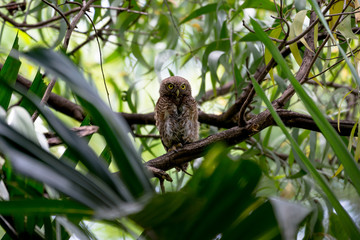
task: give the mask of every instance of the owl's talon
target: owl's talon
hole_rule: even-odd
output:
[[[178,152],[178,148],[184,147],[183,146],[181,143],[177,143],[179,144],[174,145],[170,148],[168,149],[168,153],[174,151],[176,154]]]

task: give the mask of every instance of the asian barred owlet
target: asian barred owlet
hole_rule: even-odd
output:
[[[161,81],[160,92],[160,97],[157,102],[155,108],[155,115],[156,125],[160,133],[162,142],[166,150],[169,152],[183,146],[185,144],[193,142],[198,139],[199,129],[197,104],[191,93],[191,86],[187,80],[178,76],[172,76]]]

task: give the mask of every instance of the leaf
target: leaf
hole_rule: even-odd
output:
[[[184,23],[200,16],[209,13],[214,12],[218,9],[217,8],[218,3],[212,3],[214,4],[209,4],[198,9],[197,9],[191,13],[178,24],[180,25]]]
[[[275,215],[280,227],[282,233],[283,239],[296,239],[297,230],[299,225],[304,219],[311,211],[307,208],[301,205],[286,201],[282,199],[278,198],[270,198],[270,201],[273,207]]]
[[[52,48],[56,48],[57,46],[61,45],[62,42],[64,38],[67,31],[67,25],[64,19],[62,19],[58,22],[60,22],[60,26],[56,39],[52,45]]]
[[[315,24],[314,29],[314,49],[317,49],[318,41],[318,32],[319,24],[317,24],[319,23]]]
[[[348,95],[352,93],[354,89],[352,89],[352,90],[345,94],[345,96],[341,99],[338,109],[337,121],[338,131],[341,132],[340,129],[340,118],[341,110],[341,106],[343,102],[346,98]]]
[[[36,95],[37,97],[42,98],[43,94],[44,94],[47,87],[47,86],[44,81],[41,72],[40,74],[40,69],[39,69],[28,91]],[[31,116],[35,111],[35,107],[31,104],[29,100],[25,99],[23,99],[20,104],[20,106],[24,107],[29,113]]]
[[[297,94],[302,100],[305,106],[313,118],[315,122],[325,137],[332,147],[339,160],[344,164],[345,169],[354,183],[354,185],[360,195],[360,170],[356,166],[355,162],[350,154],[347,150],[343,142],[340,137],[335,130],[324,116],[317,107],[311,98],[307,94],[300,84],[295,78],[292,74],[285,61],[280,53],[276,48],[271,41],[262,30],[257,23],[253,19],[252,23],[257,27],[258,35],[263,36],[262,40],[269,48],[272,52],[274,58],[287,76],[295,89]]]
[[[34,125],[30,115],[25,109],[19,106],[15,106],[8,110],[8,112],[6,122],[12,127],[22,134],[25,137],[37,144],[40,145],[39,141],[38,140],[37,135],[35,131]]]
[[[165,50],[156,55],[154,65],[154,70],[158,77],[158,78],[160,81],[164,79],[163,78],[161,75],[161,73],[163,69],[164,64],[169,61],[170,58],[176,55],[176,51],[175,51],[171,49],[165,49]]]
[[[328,25],[326,20],[323,15],[316,1],[314,0],[308,0],[312,6],[312,7],[318,16],[321,22],[324,26],[326,30],[330,36],[332,40],[337,46],[340,53],[344,59],[346,63],[350,69],[352,76],[358,86],[360,86],[360,79],[358,74],[353,65],[348,58],[345,52],[340,46],[338,42],[337,42],[332,34],[332,32]]]
[[[221,56],[222,56],[226,53],[224,51],[220,51],[216,50],[212,52],[211,52],[208,57],[208,63],[211,75],[211,80],[214,93],[215,98],[216,96],[216,83],[219,82],[219,79],[217,75],[217,70]]]
[[[342,140],[316,106],[310,97],[306,93],[300,84],[292,74],[281,54],[272,42],[262,30],[259,24],[255,20],[250,19],[255,31],[263,42],[271,51],[275,60],[277,62],[292,84],[298,95],[302,100],[308,110],[319,128],[326,138],[339,158],[343,163],[347,172],[350,176],[350,178],[355,180],[354,185],[357,190],[359,190],[360,185],[356,186],[358,183],[359,171],[345,147]],[[315,168],[307,158],[297,143],[288,132],[284,124],[274,109],[270,102],[261,88],[254,78],[251,78],[256,91],[265,103],[274,119],[277,124],[281,129],[291,143],[291,145],[314,178],[324,192],[334,208],[341,218],[342,219],[343,227],[351,234],[352,238],[360,238],[360,233],[356,226],[349,215],[341,205],[323,177],[319,174]],[[357,168],[353,172],[351,167]]]
[[[253,8],[259,9],[263,9],[272,11],[276,12],[279,7],[278,5],[276,8],[275,3],[269,0],[245,0],[245,1],[240,7],[240,9]]]
[[[0,201],[0,214],[7,216],[8,215],[12,216],[15,215],[55,215],[59,214],[72,215],[88,216],[89,217],[94,215],[94,211],[91,209],[77,202],[70,200],[57,200],[41,199],[33,200],[28,199],[24,200],[18,200],[4,201]]]
[[[354,39],[358,39],[357,35],[353,33],[352,28],[351,19],[351,15],[349,14],[347,15],[345,15],[343,20],[341,21],[337,27],[337,31],[338,29],[344,37],[347,38]],[[352,12],[352,9],[349,5],[343,13]]]
[[[339,0],[339,1],[334,2],[330,8],[330,14],[338,14],[342,12],[344,6],[344,2],[343,0]],[[329,22],[329,27],[332,29],[335,24],[340,16],[341,15],[336,15],[338,16],[332,16],[330,21]]]
[[[304,22],[307,12],[307,10],[302,10],[295,15],[294,20],[292,24],[292,25],[294,32],[295,36],[299,36],[303,31],[303,26]],[[303,36],[300,40],[304,45],[307,49],[308,48],[312,53],[313,51],[309,46],[305,40]]]
[[[199,92],[197,96],[196,95],[196,100],[200,100],[201,98],[205,93],[206,86],[205,85],[205,78],[208,68],[208,58],[211,52],[216,51],[214,50],[225,51],[225,52],[229,49],[230,45],[230,41],[228,40],[218,40],[220,41],[215,41],[207,45],[207,46],[203,55],[202,60],[202,72],[201,70],[202,81],[201,83]]]
[[[295,0],[294,2],[296,10],[298,11],[305,10],[306,5],[306,1],[302,0]]]
[[[101,132],[112,151],[115,162],[121,172],[122,179],[134,196],[139,197],[147,193],[152,193],[153,189],[143,165],[139,156],[131,142],[127,133],[131,131],[123,118],[115,113],[102,101],[93,87],[89,85],[73,64],[64,56],[49,50],[40,48],[36,48],[23,55],[31,60],[40,64],[49,72],[67,82],[67,83],[78,97],[81,104],[88,112],[91,116],[94,124],[98,125]],[[87,167],[100,174],[104,175],[106,182],[116,188],[118,188],[120,183],[114,179],[114,176],[110,176],[108,171],[104,165],[98,166],[98,161],[89,162]],[[61,138],[67,142],[71,143],[70,146],[75,146],[74,151],[81,148],[72,140],[70,136],[61,136],[62,130],[59,129],[57,132]],[[120,187],[119,194],[123,191]]]
[[[116,202],[121,200],[103,184],[94,178],[92,180],[89,178],[84,176],[80,173],[64,162],[60,162],[53,156],[32,142],[23,137],[0,119],[0,148],[3,153],[11,159],[11,164],[18,172],[43,182],[51,186],[68,195],[99,212],[111,206],[110,202],[113,201],[113,206],[116,206]]]
[[[247,160],[235,161],[229,158],[220,146],[215,146],[206,157],[203,163],[183,189],[178,192],[172,192],[157,196],[152,199],[143,211],[131,216],[131,219],[138,223],[146,229],[151,229],[161,239],[213,239],[220,233],[224,232],[227,238],[236,239],[233,235],[239,233],[232,228],[244,227],[245,222],[258,207],[263,205],[263,199],[255,199],[253,192],[261,176],[261,171],[255,163]],[[267,233],[270,230],[265,226],[277,227],[274,221],[269,223],[259,224],[259,230],[246,228],[249,235],[255,232],[260,235]],[[270,205],[265,205],[267,210],[271,211]]]
[[[280,25],[276,27],[272,30],[269,36],[274,38],[278,38],[280,36],[282,29]],[[270,61],[272,58],[271,54],[267,48],[265,48],[264,58],[265,60],[265,65],[267,65]],[[275,82],[273,72],[273,68],[269,70],[269,74],[271,78],[273,85],[275,85]]]
[[[302,10],[295,15],[294,20],[290,27],[289,38],[290,40],[296,38],[296,36],[300,35],[302,32],[304,20],[307,13],[307,10]],[[299,51],[298,47],[297,42],[290,44],[290,49],[295,59],[299,66],[302,64],[302,58]],[[305,40],[303,36],[300,40],[312,53],[313,51],[309,46]]]
[[[13,44],[12,49],[5,62],[0,72],[0,82],[4,82],[14,84],[16,81],[17,77],[20,67],[21,63],[19,60],[19,55],[17,51],[19,48],[18,41],[18,37],[17,34]],[[11,89],[5,88],[0,88],[0,106],[4,108],[5,109],[7,109],[9,105],[12,93]]]
[[[151,68],[149,64],[147,63],[142,54],[138,43],[136,40],[138,39],[134,38],[131,45],[131,49],[132,53],[136,58],[139,62],[141,64],[145,67],[149,69]]]

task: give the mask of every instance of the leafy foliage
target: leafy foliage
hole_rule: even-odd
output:
[[[317,1],[262,1],[258,0],[206,2],[172,1],[89,1],[30,1],[5,3],[0,9],[0,17],[3,21],[0,36],[2,55],[0,77],[0,222],[2,239],[108,239],[115,238],[154,239],[319,239],[327,236],[338,239],[359,239],[359,212],[350,209],[359,205],[360,184],[358,159],[360,151],[358,137],[359,53],[356,24],[359,18],[357,1],[322,1],[320,7]],[[154,125],[153,111],[160,81],[171,75],[181,75],[189,80],[200,109],[199,119],[201,126],[200,140],[187,145],[175,152],[165,153]],[[190,175],[171,169],[191,160]],[[97,224],[118,231],[112,234],[94,228]]]

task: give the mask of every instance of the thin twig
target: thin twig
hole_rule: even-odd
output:
[[[1,12],[0,13],[0,17],[5,21],[10,23],[14,26],[18,28],[35,28],[45,26],[51,23],[61,19],[64,17],[60,16],[56,16],[48,20],[33,24],[21,23],[19,23],[9,17]],[[76,7],[78,8],[74,8],[62,14],[65,16],[67,16],[80,10],[80,7]]]
[[[308,69],[307,70],[305,77],[301,83],[302,83],[308,80],[308,76],[312,68],[312,67],[315,63],[318,58],[319,55],[321,51],[324,47],[327,42],[330,38],[330,33],[329,33],[324,40],[317,50]],[[340,22],[341,17],[339,17],[332,27],[331,32],[333,32],[336,28]],[[351,2],[352,1],[349,1],[346,6],[343,10],[343,11],[348,7]]]
[[[67,18],[66,17],[58,7],[49,2],[45,0],[42,0],[42,2],[43,2],[54,9],[54,10],[60,14],[60,15],[65,21],[67,25],[68,29],[70,29],[70,24]]]
[[[95,0],[90,0],[85,4],[83,6],[78,13],[74,18],[70,25],[70,27],[67,31],[65,35],[63,46],[66,52],[66,50],[68,47],[69,41],[72,33],[76,26],[80,20],[81,18],[85,13],[93,2],[97,1]]]
[[[100,65],[103,81],[106,92],[109,105],[110,109],[112,109],[112,107],[110,99],[110,95],[106,82],[103,66],[103,60],[101,48],[100,43],[98,37],[98,33],[96,27],[94,23],[90,17],[86,12],[85,15],[89,20],[90,21],[95,32],[95,37],[97,42],[99,53],[100,61]]]
[[[107,7],[99,5],[92,5],[89,7],[97,8],[108,9],[113,10],[124,11],[126,12],[139,14],[144,15],[148,15],[148,13],[134,10],[127,8],[115,7],[111,6]]]
[[[65,35],[63,46],[65,53],[68,47],[71,34],[75,28],[77,24],[81,18],[86,12],[92,3],[96,1],[97,0],[90,0],[85,4],[83,6],[79,12],[74,18],[69,27]],[[41,101],[42,103],[46,103],[48,101],[50,94],[56,83],[56,79],[57,78],[53,77],[47,87]],[[38,111],[34,111],[36,112],[32,115],[32,120],[35,121],[39,115]]]
[[[233,47],[233,34],[234,30],[233,21],[230,25],[230,51],[231,55],[232,73],[233,80],[235,87],[235,92],[234,90],[235,96],[236,100],[238,96],[238,88],[236,79],[235,70],[235,59]],[[233,9],[232,8],[229,12],[229,16],[235,10]],[[229,22],[230,18],[229,20],[228,18],[228,24]]]
[[[169,12],[170,18],[175,29],[178,35],[182,41],[186,44],[192,54],[192,49],[191,47],[185,40],[181,35],[178,27],[175,22],[174,18],[171,11],[167,0],[164,1],[164,2],[167,7],[167,8]]]
[[[340,13],[330,14],[324,15],[324,17],[336,16],[349,15],[353,14],[358,13],[360,12],[360,10],[356,11],[350,12],[344,12]]]

